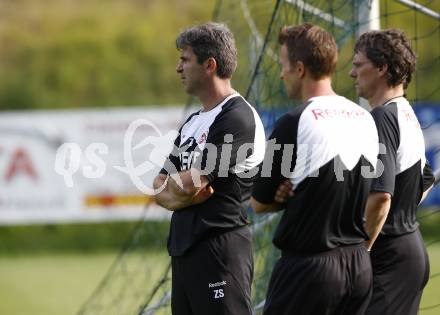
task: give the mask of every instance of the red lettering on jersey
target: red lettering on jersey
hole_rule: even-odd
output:
[[[331,118],[335,118],[333,117],[338,116],[338,112],[336,110],[332,109],[326,109],[325,112],[326,113],[326,117]]]
[[[407,121],[413,124],[415,127],[420,129],[421,128],[419,123],[416,117],[412,111],[408,110],[401,109],[403,110],[400,111],[402,111]]]
[[[323,114],[321,109],[313,109],[311,110],[315,118],[315,120],[318,120],[318,116],[322,117],[320,118],[326,118],[323,115]]]
[[[35,181],[37,180],[37,175],[34,169],[31,161],[28,155],[25,151],[21,149],[17,149],[12,157],[11,164],[7,171],[4,179],[8,182],[15,176],[20,173],[25,173]]]
[[[325,119],[338,118],[343,118],[352,119],[365,115],[365,111],[364,111],[360,109],[355,109],[351,111],[348,111],[344,109],[313,109],[311,110],[314,116],[315,120],[318,120],[318,116],[321,118]]]

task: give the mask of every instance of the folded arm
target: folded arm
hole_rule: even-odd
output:
[[[157,190],[165,185],[161,192],[155,196],[157,204],[171,211],[176,211],[191,205],[201,203],[207,200],[214,192],[212,188],[209,184],[208,180],[205,176],[201,175],[199,171],[194,169],[180,172],[172,176],[161,174],[157,175],[153,183],[153,188]],[[199,179],[199,183],[196,183],[193,179],[193,177]]]
[[[251,198],[251,205],[256,213],[275,212],[279,211],[285,208],[288,199],[294,195],[291,182],[288,180],[284,180],[278,187],[275,194],[273,203],[269,204],[262,203],[258,201],[254,198]]]
[[[254,211],[257,213],[276,212],[281,210],[284,209],[284,205],[279,203],[273,202],[275,203],[269,204],[261,203],[252,197],[251,200],[251,205]]]

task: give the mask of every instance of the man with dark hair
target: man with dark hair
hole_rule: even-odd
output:
[[[271,275],[264,311],[265,315],[319,314],[363,314],[369,302],[372,285],[372,273],[369,255],[364,245],[367,235],[363,228],[363,211],[370,187],[378,152],[377,134],[373,120],[367,111],[342,96],[336,95],[331,86],[331,76],[337,65],[337,46],[332,35],[320,27],[307,23],[299,26],[284,27],[279,35],[281,72],[280,76],[290,98],[302,101],[303,105],[295,108],[278,121],[270,138],[260,177],[254,187],[251,203],[256,212],[276,211],[285,208],[273,239],[274,245],[280,249],[282,254]],[[285,200],[277,196],[280,185],[294,190]],[[268,165],[272,167],[270,177],[264,173]]]
[[[231,77],[236,68],[237,56],[233,35],[224,24],[209,23],[183,30],[175,42],[182,55],[176,69],[188,94],[198,97],[202,105],[202,109],[191,115],[181,127],[172,152],[154,182],[154,188],[162,191],[156,197],[157,203],[173,212],[167,249],[172,257],[172,314],[177,315],[248,315],[252,314],[251,305],[251,287],[253,268],[250,231],[247,226],[247,209],[256,168],[264,158],[265,139],[263,126],[258,115],[251,105],[231,87]]]
[[[371,113],[376,123],[381,147],[378,161],[383,171],[373,182],[365,213],[365,227],[370,239],[366,244],[370,250],[373,269],[373,296],[367,314],[395,315],[417,314],[422,293],[429,277],[429,261],[416,219],[416,208],[432,186],[434,179],[430,168],[426,160],[423,134],[418,121],[411,106],[405,98],[405,91],[415,70],[416,58],[409,41],[403,32],[395,29],[367,32],[360,36],[354,47],[353,65],[350,75],[354,79],[358,95],[367,99],[372,109]]]

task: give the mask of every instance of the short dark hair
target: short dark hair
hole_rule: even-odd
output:
[[[309,23],[305,23],[297,26],[287,26],[281,29],[278,39],[281,45],[285,44],[287,46],[289,61],[293,63],[300,60],[309,71],[312,77],[317,80],[325,76],[329,76],[335,71],[338,58],[337,46],[334,38],[329,32],[318,26]]]
[[[217,61],[217,75],[221,78],[231,78],[237,66],[237,53],[234,36],[225,24],[210,22],[201,25],[189,28],[180,33],[176,40],[176,45],[179,50],[187,46],[191,47],[196,56],[199,63],[201,64],[209,58],[212,57]]]
[[[411,43],[404,33],[403,31],[395,29],[387,29],[380,31],[370,31],[361,35],[357,41],[354,48],[354,53],[362,52],[372,62],[375,67],[380,68],[385,65],[387,65],[387,84],[392,87],[403,84],[404,89],[406,89],[411,80],[416,68],[416,57],[411,47]]]

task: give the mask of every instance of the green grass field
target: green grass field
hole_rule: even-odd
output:
[[[108,253],[84,254],[65,253],[49,254],[41,254],[25,256],[0,256],[0,314],[9,315],[53,315],[58,314],[68,315],[75,314],[97,286],[115,259],[117,252],[106,252]],[[156,283],[168,261],[168,255],[164,252],[152,251],[146,260],[144,270],[148,270],[151,285]],[[118,279],[115,281],[132,281],[125,279]],[[128,296],[125,304],[130,303]]]
[[[58,314],[68,315],[76,313],[98,284],[110,266],[116,256],[117,252],[106,252],[108,253],[84,254],[63,253],[55,254],[40,254],[25,256],[0,256],[0,314],[11,315],[53,315]],[[433,305],[440,303],[440,277],[433,277],[426,288],[422,302],[422,307]],[[152,259],[146,259],[145,264],[149,266],[154,278],[162,271],[167,260],[166,254],[153,251],[151,255],[146,255]],[[428,247],[431,263],[431,276],[440,272],[440,244]],[[420,311],[421,315],[431,315],[440,314],[440,307],[436,309]]]
[[[426,287],[424,291],[421,304],[421,308],[427,307],[435,305],[439,305],[438,307],[430,309],[422,310],[420,312],[421,315],[436,315],[440,314],[440,258],[440,244],[437,244],[428,247],[428,252],[430,259],[430,272],[431,278]]]
[[[37,315],[74,314],[80,306],[92,292],[109,267],[117,253],[112,253],[89,254],[85,255],[79,254],[41,254],[30,256],[16,256],[0,257],[0,294],[2,302],[0,304],[0,314],[17,315],[33,314]]]

